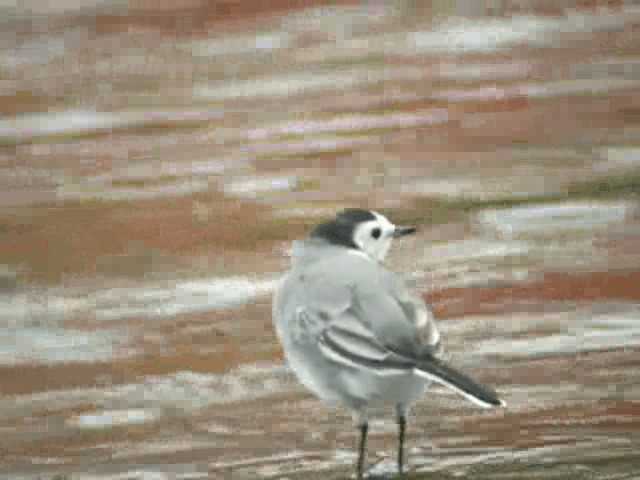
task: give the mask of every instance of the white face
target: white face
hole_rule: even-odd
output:
[[[367,221],[360,224],[355,228],[353,241],[356,245],[371,258],[379,262],[383,261],[393,241],[393,234],[396,227],[382,215],[372,211],[372,213],[376,216],[376,220]]]

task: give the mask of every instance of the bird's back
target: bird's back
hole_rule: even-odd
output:
[[[284,279],[274,299],[273,318],[277,329],[297,321],[293,316],[302,308],[315,312],[329,321],[340,321],[340,315],[353,303],[355,295],[367,307],[371,306],[370,314],[360,320],[370,325],[379,335],[382,342],[393,336],[412,349],[420,349],[422,345],[435,346],[440,340],[432,314],[421,298],[411,292],[387,269],[359,251],[322,244],[309,243],[298,258],[293,269]],[[378,314],[387,313],[383,318]]]
[[[302,383],[324,400],[343,402],[353,407],[379,402],[383,404],[411,402],[423,394],[426,383],[414,377],[410,370],[381,377],[375,371],[349,367],[322,352],[318,340],[327,329],[335,328],[355,333],[353,348],[358,349],[358,331],[366,336],[361,338],[365,343],[370,340],[382,345],[387,338],[378,338],[371,324],[374,315],[362,315],[360,310],[354,306],[354,288],[363,292],[380,290],[379,296],[383,297],[394,290],[394,280],[390,272],[376,262],[361,254],[347,249],[318,246],[311,247],[298,260],[295,266],[283,281],[274,299],[273,316],[277,333],[283,345],[287,359]],[[418,330],[402,316],[388,337],[396,333],[406,339],[411,348],[419,342]],[[402,313],[402,308],[396,306],[398,312]]]
[[[330,316],[335,312],[343,311],[348,306],[352,296],[351,287],[355,285],[364,285],[371,282],[380,281],[382,272],[376,263],[358,251],[329,245],[311,243],[306,246],[304,250],[296,260],[294,267],[283,280],[274,298],[273,315],[275,323],[281,322],[298,307],[303,306],[309,309],[323,312]]]

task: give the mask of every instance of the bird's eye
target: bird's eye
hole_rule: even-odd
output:
[[[381,232],[380,228],[374,228],[371,233],[371,235],[374,239],[378,239],[380,237],[381,233]]]

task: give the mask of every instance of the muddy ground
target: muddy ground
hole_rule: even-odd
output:
[[[471,2],[435,2],[427,9],[418,2],[195,2],[172,5],[149,2],[51,7],[34,3],[30,11],[4,6],[0,39],[9,47],[0,52],[0,441],[0,477],[96,479],[295,478],[346,478],[352,473],[357,436],[348,410],[327,408],[299,385],[285,364],[270,322],[271,293],[288,264],[291,241],[302,239],[316,223],[349,205],[378,209],[398,223],[416,223],[419,234],[394,246],[388,263],[433,305],[450,361],[498,389],[509,405],[501,411],[482,412],[438,386],[413,408],[409,426],[407,461],[414,478],[640,478],[640,223],[640,9],[631,2],[495,2],[480,10]],[[369,459],[376,472],[394,467],[396,426],[390,411],[376,412],[370,425]]]

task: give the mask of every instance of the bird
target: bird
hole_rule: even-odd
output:
[[[272,320],[286,359],[298,380],[325,403],[330,405],[343,404],[351,411],[360,433],[356,474],[362,480],[368,430],[367,409],[387,406],[394,408],[398,431],[397,471],[403,474],[403,454],[408,415],[411,405],[424,396],[428,385],[433,382],[446,386],[480,407],[493,408],[507,406],[495,390],[481,384],[449,365],[442,359],[443,347],[433,314],[423,299],[406,286],[383,262],[394,240],[415,233],[414,226],[396,226],[382,214],[372,210],[348,208],[313,229],[308,239],[293,252],[292,268],[282,279],[274,294],[272,309]]]

